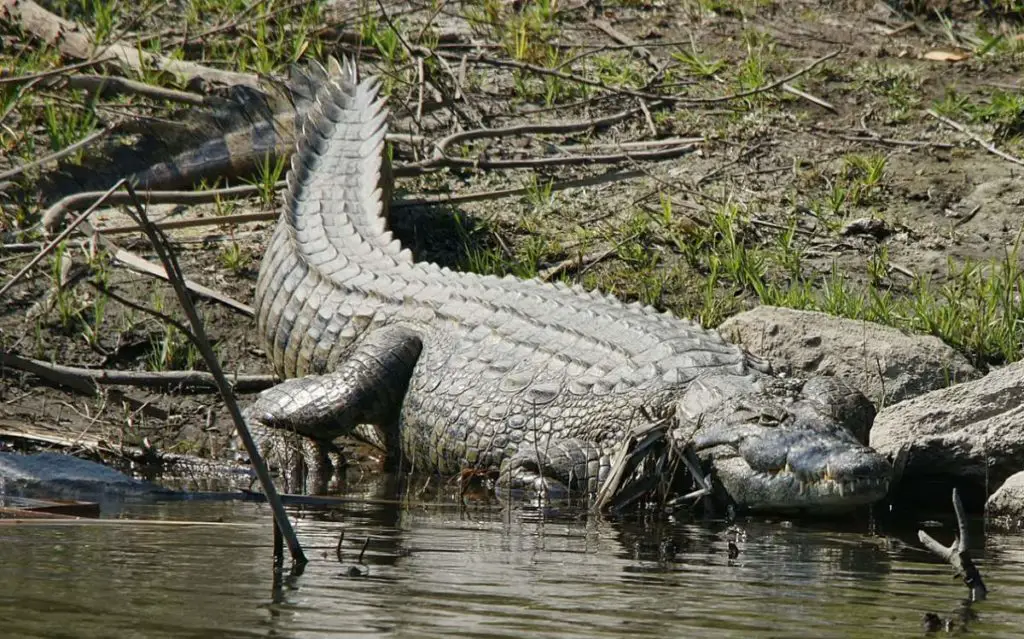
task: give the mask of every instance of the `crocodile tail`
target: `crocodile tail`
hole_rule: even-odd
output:
[[[81,166],[67,165],[43,177],[37,189],[49,199],[56,199],[77,191],[105,189],[125,175],[131,176],[139,189],[164,190],[190,187],[203,181],[212,182],[218,178],[257,177],[265,162],[270,161],[272,166],[292,153],[295,143],[296,117],[313,106],[318,88],[328,80],[327,70],[319,64],[292,64],[286,79],[261,76],[259,87],[230,86],[220,95],[206,97],[206,106],[183,109],[165,118],[131,118],[118,125],[109,143],[90,150]],[[124,136],[133,136],[134,143],[123,144]]]
[[[351,273],[349,256],[359,256],[361,267],[377,261],[388,266],[413,261],[410,252],[403,249],[387,228],[387,207],[390,197],[390,171],[384,151],[387,114],[383,99],[378,97],[380,82],[374,77],[359,80],[354,61],[348,58],[342,62],[332,58],[328,62],[328,79],[318,90],[315,102],[303,116],[289,175],[282,221],[290,227],[295,250],[326,277],[332,278]]]
[[[305,65],[291,64],[286,81],[263,75],[259,89],[238,85],[230,88],[227,96],[213,102],[215,107],[203,113],[194,125],[185,128],[185,147],[164,161],[153,163],[132,176],[140,188],[153,190],[188,187],[202,180],[250,176],[258,178],[263,167],[273,168],[292,153],[295,143],[296,122],[315,102],[317,87],[328,81],[327,70],[321,65],[313,63]],[[160,132],[150,132],[150,138],[159,138]],[[163,134],[166,140],[174,135]]]

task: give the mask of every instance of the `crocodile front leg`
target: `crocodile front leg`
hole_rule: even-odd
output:
[[[373,424],[393,433],[410,377],[421,352],[422,344],[417,332],[402,326],[387,326],[370,331],[335,372],[290,379],[265,391],[243,413],[253,438],[270,465],[280,469],[290,487],[301,488],[304,483],[314,492],[323,492],[341,458],[332,442],[338,437],[349,434],[359,424]]]

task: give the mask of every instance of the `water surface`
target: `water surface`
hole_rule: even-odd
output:
[[[744,519],[731,525],[723,521],[616,521],[570,514],[402,500],[385,481],[350,488],[352,502],[327,510],[295,510],[298,532],[311,561],[301,575],[274,578],[270,508],[261,504],[233,502],[174,502],[127,505],[103,524],[0,524],[0,617],[4,637],[335,637],[339,636],[462,637],[847,637],[922,636],[921,613],[954,614],[966,591],[945,566],[918,549],[914,528],[888,530],[855,520],[845,524]],[[1024,536],[985,534],[979,523],[973,544],[991,596],[976,606],[969,630],[980,637],[1019,637],[1024,624]],[[948,522],[932,534],[947,543],[952,530]],[[334,551],[342,529],[345,533],[341,564]],[[361,567],[355,564],[366,537],[370,538]],[[741,553],[731,560],[727,548],[732,539]],[[202,521],[204,525],[171,525],[170,521]]]

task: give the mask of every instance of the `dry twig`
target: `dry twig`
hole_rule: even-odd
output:
[[[111,130],[109,127],[105,127],[92,133],[78,141],[64,148],[13,168],[7,171],[0,173],[0,181],[9,180],[19,175],[28,170],[62,158],[73,153],[99,139],[109,134]]]
[[[187,334],[199,350],[215,380],[235,424],[236,428],[273,511],[276,528],[286,540],[294,563],[301,566],[308,563],[274,484],[268,468],[249,430],[235,399],[233,391],[222,371],[218,357],[214,352],[205,333],[203,326],[188,294],[184,276],[170,248],[165,235],[149,221],[140,201],[135,199],[134,221],[144,229],[160,259],[192,328],[192,333]],[[134,193],[132,186],[128,184],[129,193]]]
[[[178,387],[207,388],[216,388],[216,381],[210,373],[192,370],[174,371],[131,371],[111,369],[96,369],[59,365],[7,352],[0,351],[0,365],[33,374],[55,384],[93,393],[96,385],[117,385],[166,389]],[[281,381],[274,375],[235,375],[231,377],[234,390],[241,392],[255,392],[269,387]]]
[[[969,589],[971,601],[984,600],[988,594],[980,573],[970,556],[968,531],[965,511],[957,490],[953,488],[952,499],[958,525],[958,534],[948,548],[944,546],[922,530],[918,531],[919,540],[930,551],[948,563]]]
[[[1024,166],[1024,160],[1021,159],[1002,151],[987,141],[979,135],[973,132],[964,125],[960,123],[941,115],[932,109],[928,109],[927,114],[950,127],[962,132],[987,151],[1006,160],[1019,165]]]
[[[134,95],[195,106],[204,106],[209,102],[205,96],[195,93],[156,86],[116,76],[88,75],[72,75],[66,79],[69,88],[83,90],[91,94],[96,94],[105,96],[119,94]]]
[[[24,276],[31,269],[65,239],[80,225],[87,225],[86,218],[106,201],[111,194],[126,182],[122,179],[100,196],[93,205],[80,215],[48,244],[0,289],[0,298]]]
[[[774,81],[748,90],[707,98],[697,98],[686,96],[665,95],[610,86],[603,82],[520,61],[499,59],[480,54],[467,59],[471,62],[498,67],[512,68],[555,77],[565,80],[600,88],[614,94],[659,101],[690,105],[705,105],[726,102],[767,92],[776,89],[809,72],[821,64],[839,55],[843,50],[836,50],[814,60],[796,71]],[[440,55],[455,57],[450,54],[436,53]]]
[[[188,205],[213,202],[253,196],[262,192],[262,185],[244,185],[240,186],[199,191],[183,190],[157,191],[146,191],[143,199],[149,204],[184,204]],[[69,195],[59,200],[46,209],[42,215],[41,222],[46,232],[52,232],[58,228],[67,212],[81,207],[96,198],[99,192],[89,191]],[[111,195],[106,202],[111,205],[119,205],[131,203],[127,193],[119,192]],[[287,184],[282,180],[274,185],[275,190],[282,190]]]

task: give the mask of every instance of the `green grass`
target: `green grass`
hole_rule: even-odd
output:
[[[982,262],[968,261],[961,264],[949,261],[947,279],[940,284],[919,276],[908,288],[901,290],[891,283],[886,246],[881,246],[868,258],[867,271],[869,278],[867,285],[853,286],[835,265],[828,276],[814,276],[804,267],[794,233],[788,231],[780,234],[777,247],[751,248],[738,238],[751,227],[738,207],[728,206],[714,214],[711,226],[700,235],[677,243],[686,249],[686,258],[691,267],[703,272],[708,279],[750,294],[763,304],[822,311],[838,316],[871,321],[911,331],[934,335],[972,358],[978,365],[999,364],[1020,359],[1024,333],[1024,270],[1021,266],[1021,234],[1013,247],[1000,258]],[[715,300],[707,299],[708,308],[691,309],[691,313],[706,318],[717,317]]]
[[[957,121],[988,128],[995,139],[1001,142],[1017,142],[1024,133],[1024,97],[1020,93],[997,89],[987,91],[982,95],[973,95],[960,92],[950,86],[941,100],[937,100],[933,106],[937,112]]]
[[[222,265],[231,272],[237,275],[241,275],[248,269],[252,262],[252,256],[248,249],[241,247],[238,242],[232,241],[220,250],[220,260]]]
[[[402,184],[455,193],[511,184],[527,186],[526,196],[488,204],[452,222],[459,253],[450,263],[475,272],[532,277],[561,262],[607,252],[606,258],[567,271],[560,277],[697,319],[712,327],[755,302],[822,311],[938,336],[982,365],[1020,360],[1024,331],[1019,243],[1005,254],[986,261],[950,262],[944,278],[910,280],[893,274],[891,246],[878,242],[846,255],[831,267],[814,253],[824,244],[838,244],[840,228],[857,217],[899,220],[908,192],[905,160],[891,147],[826,140],[810,150],[784,143],[817,122],[853,130],[862,124],[894,138],[935,139],[935,123],[922,113],[930,106],[1012,150],[1019,149],[1024,131],[1024,101],[1019,92],[976,83],[991,69],[1016,71],[1024,55],[1020,24],[979,21],[968,30],[957,21],[928,17],[935,34],[957,37],[974,66],[927,62],[889,50],[835,58],[795,84],[838,103],[838,116],[776,90],[706,106],[642,104],[651,112],[610,129],[569,136],[522,136],[523,146],[479,140],[450,151],[465,157],[556,153],[559,145],[652,138],[652,124],[658,137],[707,135],[706,156],[680,159],[668,176],[661,166],[641,165],[656,176],[631,190],[589,198],[553,191],[552,182],[580,174],[576,169],[524,171],[494,178],[460,168]],[[661,68],[589,29],[577,10],[555,0],[528,1],[516,12],[503,0],[473,0],[453,5],[430,0],[417,12],[380,15],[376,1],[363,0],[354,14],[327,26],[327,4],[237,0],[196,0],[130,15],[114,0],[66,0],[52,4],[64,17],[82,22],[103,42],[127,38],[142,50],[241,72],[282,74],[290,63],[359,48],[365,66],[380,74],[397,123],[432,140],[460,129],[556,119],[591,118],[641,104],[630,95],[585,102],[606,94],[605,89],[525,68],[538,66],[612,87],[706,98],[756,90],[822,54],[808,42],[796,48],[771,22],[777,12],[789,26],[788,4],[758,0],[683,0],[675,9],[642,0],[607,0],[605,7],[628,18],[617,27],[649,45]],[[65,147],[128,112],[155,119],[170,117],[176,107],[138,96],[91,98],[82,93],[19,83],[0,83],[0,152],[17,164]],[[108,297],[58,289],[49,321],[97,351],[107,347],[104,334],[143,332],[149,341],[145,365],[158,370],[197,365],[197,353],[176,329],[133,317]],[[50,48],[29,45],[0,51],[0,66],[17,76],[53,69],[68,62]],[[283,177],[287,161],[268,159],[248,181],[260,187],[255,202],[216,202],[214,215],[277,204],[273,185]],[[19,241],[32,239],[41,204],[27,197],[0,206],[0,229]],[[210,254],[213,263],[240,278],[253,276],[259,253],[239,239]],[[440,37],[454,25],[485,45],[479,54],[519,64],[519,69],[475,64],[470,48],[437,49]],[[170,88],[186,88],[184,80],[149,66],[132,78]],[[744,154],[722,180],[696,185],[694,179]],[[803,29],[830,13],[825,5],[801,12]],[[466,54],[466,61],[425,54],[421,47]],[[50,261],[55,282],[68,255],[63,249]],[[423,158],[416,153],[402,146],[398,164]],[[1005,14],[1020,9],[1020,2],[993,2]],[[422,95],[425,116],[410,125]],[[82,164],[88,156],[79,152],[63,161]],[[790,164],[763,180],[756,173]],[[155,292],[148,305],[162,309],[163,301]],[[340,27],[353,37],[338,46]]]

